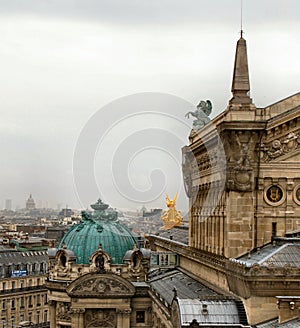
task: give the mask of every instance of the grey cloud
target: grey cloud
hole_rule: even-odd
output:
[[[57,18],[81,20],[95,20],[101,22],[107,22],[132,25],[137,24],[179,24],[195,22],[219,22],[228,23],[234,20],[239,21],[240,15],[240,1],[236,0],[228,0],[224,1],[216,0],[141,0],[57,0],[48,1],[28,0],[12,0],[8,1],[2,0],[0,4],[1,15],[8,14],[21,14],[44,15]],[[253,0],[248,2],[244,1],[244,15],[245,19],[248,17],[256,21],[272,19],[281,19],[292,20],[295,15],[298,4],[296,0]]]

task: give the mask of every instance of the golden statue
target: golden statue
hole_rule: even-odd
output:
[[[177,192],[173,200],[172,201],[169,197],[167,193],[166,196],[166,204],[169,209],[167,211],[165,210],[161,218],[163,222],[164,226],[159,229],[162,230],[168,230],[181,225],[183,219],[180,212],[176,210],[176,201],[178,194]]]

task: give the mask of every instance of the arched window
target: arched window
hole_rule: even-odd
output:
[[[65,255],[63,254],[61,254],[59,258],[59,265],[63,267],[66,267],[67,259]]]

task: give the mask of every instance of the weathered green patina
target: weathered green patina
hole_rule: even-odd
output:
[[[117,212],[108,208],[108,205],[104,203],[99,199],[96,203],[91,205],[94,211],[82,211],[82,221],[76,225],[72,226],[65,236],[61,240],[58,248],[60,249],[64,247],[73,251],[76,256],[76,262],[79,264],[89,264],[89,259],[93,252],[95,252],[101,243],[102,249],[109,254],[112,264],[122,264],[126,251],[132,249],[137,242],[130,230],[119,222]]]

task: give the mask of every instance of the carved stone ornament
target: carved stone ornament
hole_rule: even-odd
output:
[[[72,311],[70,307],[70,303],[64,302],[57,302],[56,311],[56,317],[58,320],[65,321],[71,321],[71,317]]]
[[[182,148],[182,169],[184,184],[186,195],[190,198],[192,195],[192,170],[193,172],[192,163],[193,159],[197,167],[197,163],[192,152],[189,148],[190,147],[186,146]]]
[[[85,327],[89,328],[108,327],[116,327],[117,319],[117,315],[115,311],[116,310],[108,309],[94,309],[90,310],[87,310],[85,316]]]
[[[264,199],[267,204],[273,206],[278,206],[282,204],[285,200],[286,196],[286,193],[282,187],[274,184],[267,187],[264,192]]]
[[[295,150],[300,148],[300,132],[298,131],[296,132],[291,132],[289,133],[285,136],[279,139],[274,140],[270,142],[266,143],[262,145],[262,159],[264,162],[268,162],[274,160],[279,157],[283,155],[287,154]]]
[[[255,150],[258,137],[256,133],[252,133],[248,131],[231,131],[226,137],[223,141],[227,160],[227,188],[231,190],[242,191],[249,191],[253,190],[254,184],[254,180],[253,165],[255,162]]]
[[[112,274],[96,274],[93,273],[82,276],[71,283],[67,289],[67,293],[72,297],[94,297],[98,298],[119,297],[129,297],[133,295],[135,291],[134,287],[131,283],[120,277]]]
[[[72,308],[71,310],[73,314],[81,314],[85,313],[86,310],[83,308]]]

